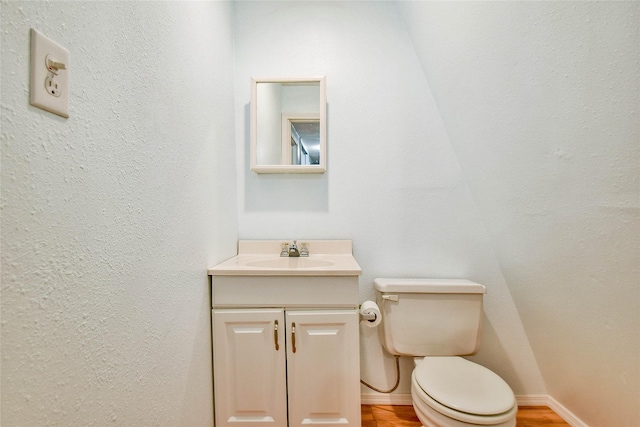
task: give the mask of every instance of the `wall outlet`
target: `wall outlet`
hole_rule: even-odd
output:
[[[30,82],[30,103],[34,106],[66,118],[69,116],[69,51],[51,40],[35,29],[31,29]]]
[[[58,80],[55,75],[51,76],[48,76],[45,80],[45,90],[51,95],[56,96],[54,97],[59,97],[61,93],[61,86]]]

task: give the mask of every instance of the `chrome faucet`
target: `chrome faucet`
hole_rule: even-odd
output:
[[[281,250],[280,257],[309,257],[309,252],[308,243],[300,243],[300,249],[298,249],[297,241],[294,240],[292,244],[286,243],[281,243]]]
[[[293,240],[295,241],[293,243],[289,245],[288,252],[288,256],[291,257],[300,257],[300,253],[298,250],[297,245],[297,241]]]

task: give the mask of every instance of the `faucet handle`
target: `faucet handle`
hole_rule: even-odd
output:
[[[300,256],[304,257],[308,257],[309,255],[309,250],[308,243],[304,242],[300,244]]]
[[[281,249],[280,256],[283,257],[288,257],[289,255],[288,248],[289,250],[289,243],[287,242],[283,242],[281,245]]]

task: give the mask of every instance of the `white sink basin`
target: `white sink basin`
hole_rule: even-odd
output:
[[[303,269],[325,267],[335,265],[334,261],[323,259],[316,259],[305,257],[280,257],[274,258],[260,260],[248,261],[244,264],[249,267],[268,268],[279,269],[286,268]]]
[[[307,241],[310,253],[309,257],[280,257],[281,241],[240,241],[238,255],[209,269],[209,274],[213,276],[357,276],[361,275],[361,269],[352,254],[351,241],[313,241]]]

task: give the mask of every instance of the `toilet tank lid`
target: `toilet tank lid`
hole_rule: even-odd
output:
[[[374,281],[374,288],[378,291],[385,293],[454,293],[477,294],[482,294],[486,293],[486,286],[466,279],[418,279],[396,278],[376,278]]]

